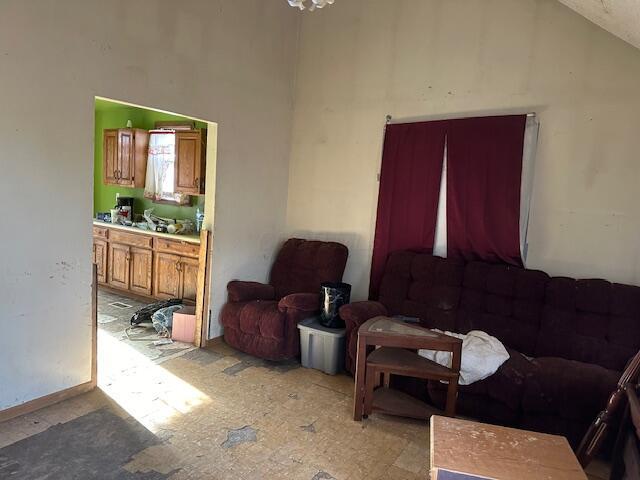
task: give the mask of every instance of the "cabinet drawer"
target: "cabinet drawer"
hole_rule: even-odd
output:
[[[97,238],[106,239],[108,239],[108,235],[109,231],[108,228],[104,227],[93,226],[93,236]]]
[[[143,248],[152,248],[152,237],[147,235],[138,234],[125,232],[116,230],[111,230],[109,237],[110,241]]]
[[[192,257],[198,257],[200,248],[200,245],[178,240],[170,240],[156,237],[154,240],[155,242],[155,250]]]

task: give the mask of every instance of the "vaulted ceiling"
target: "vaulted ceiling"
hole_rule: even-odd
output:
[[[640,49],[640,0],[559,0],[559,1],[588,19],[602,28],[624,40],[636,47]]]

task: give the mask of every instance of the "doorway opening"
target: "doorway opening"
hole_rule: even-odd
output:
[[[163,391],[183,409],[186,404],[198,404],[205,400],[198,391],[160,367],[163,362],[205,346],[208,338],[212,239],[214,212],[217,123],[96,96],[95,108],[93,224],[94,302],[94,327],[93,376],[96,384],[126,410],[132,413],[147,400],[160,399]]]

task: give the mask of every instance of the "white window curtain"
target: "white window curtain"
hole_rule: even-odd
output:
[[[535,115],[528,115],[526,122],[523,150],[523,160],[521,182],[520,221],[520,246],[523,263],[526,267],[526,262],[528,250],[528,231],[530,208],[533,188],[534,170],[539,130],[539,122]]]
[[[149,144],[144,196],[151,199],[156,202],[161,202],[166,201],[181,204],[188,204],[190,199],[188,195],[174,193],[175,160],[175,131],[171,130],[151,130],[149,138]]]
[[[523,263],[526,267],[528,248],[527,237],[531,199],[532,195],[535,160],[539,128],[539,123],[535,115],[528,115],[526,120],[523,149],[520,202],[520,247]],[[445,146],[437,215],[436,228],[433,253],[438,256],[447,258],[447,212],[446,208],[447,192],[447,146],[445,141]]]

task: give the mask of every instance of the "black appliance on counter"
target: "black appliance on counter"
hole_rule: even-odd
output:
[[[115,208],[118,210],[125,224],[129,224],[126,222],[132,222],[134,215],[134,197],[126,197],[118,196],[116,200],[117,200],[117,204]]]
[[[119,209],[122,207],[130,207],[131,211],[132,212],[133,212],[134,206],[134,197],[128,197],[118,196],[116,200],[117,200],[117,204],[116,204],[115,208]]]

